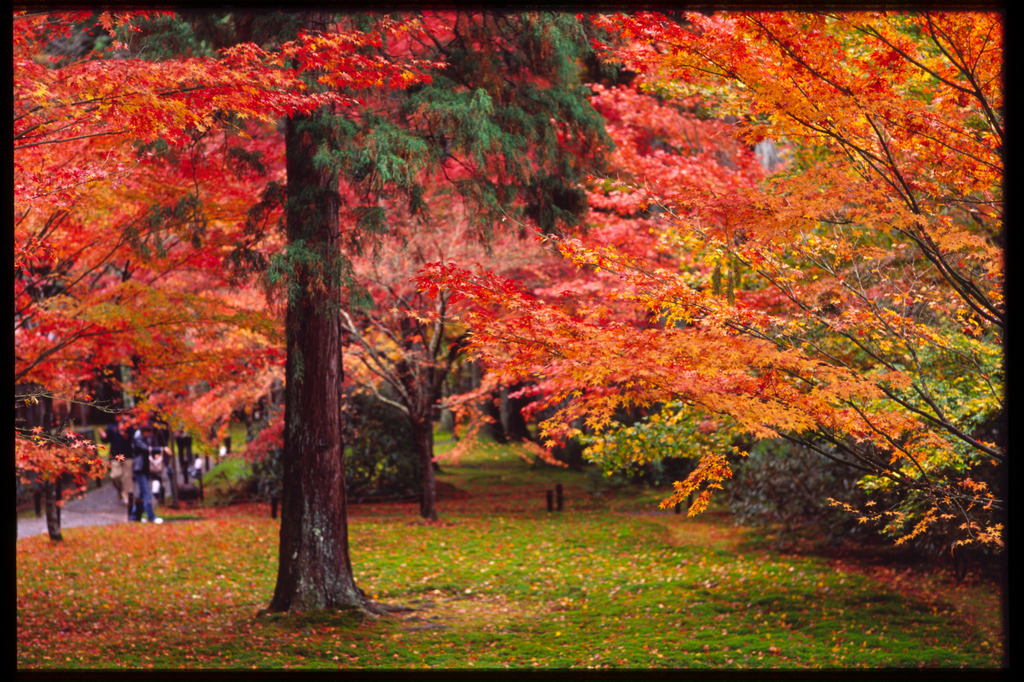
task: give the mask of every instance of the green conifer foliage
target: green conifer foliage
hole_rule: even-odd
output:
[[[457,159],[471,171],[453,182],[463,197],[474,204],[483,234],[506,217],[527,218],[546,232],[555,230],[560,222],[574,225],[587,207],[579,182],[585,174],[601,166],[601,152],[612,144],[604,132],[603,121],[588,101],[588,91],[581,79],[583,66],[593,53],[582,26],[571,14],[538,12],[506,13],[459,13],[451,22],[452,32],[445,43],[430,16],[422,16],[428,33],[436,37],[430,57],[447,64],[429,83],[407,90],[399,112],[410,124],[409,133],[429,142],[434,164],[441,165],[447,157]]]

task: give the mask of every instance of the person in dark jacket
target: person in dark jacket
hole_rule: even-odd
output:
[[[114,420],[101,435],[102,442],[109,444],[110,477],[115,488],[119,494],[124,505],[129,504],[129,497],[133,490],[133,457],[131,445],[131,433],[126,433],[124,429],[124,417],[120,414],[116,414]]]
[[[147,521],[159,524],[163,523],[163,519],[155,516],[153,508],[153,499],[149,473],[149,459],[151,455],[161,454],[170,455],[168,448],[160,445],[154,434],[154,429],[152,423],[146,423],[136,431],[132,440],[133,470],[133,476],[135,481],[137,499],[142,501],[145,517],[143,518],[137,508],[132,510],[130,518],[134,521]]]

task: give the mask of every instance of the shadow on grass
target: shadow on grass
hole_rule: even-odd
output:
[[[275,613],[262,611],[256,615],[261,622],[285,631],[293,631],[312,630],[328,628],[349,629],[355,629],[367,621],[372,620],[373,616],[358,608],[348,609],[328,609],[318,610],[301,613]]]

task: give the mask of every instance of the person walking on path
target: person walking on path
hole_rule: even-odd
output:
[[[137,500],[141,500],[145,515],[142,519],[137,506],[129,512],[131,520],[158,523],[163,523],[163,519],[155,516],[153,508],[153,498],[149,475],[150,471],[150,455],[170,455],[168,448],[160,445],[156,439],[152,423],[146,422],[135,432],[132,442],[133,468],[133,475],[136,485]]]
[[[116,414],[113,421],[101,435],[101,440],[109,445],[110,477],[115,489],[119,493],[122,504],[128,505],[130,495],[133,490],[133,455],[131,445],[130,435],[125,431],[123,414]]]

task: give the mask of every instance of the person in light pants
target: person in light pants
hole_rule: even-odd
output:
[[[121,499],[123,505],[127,505],[133,489],[133,460],[130,434],[126,433],[124,429],[124,416],[117,414],[114,420],[101,435],[102,442],[109,443],[110,478]]]

